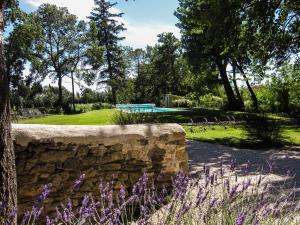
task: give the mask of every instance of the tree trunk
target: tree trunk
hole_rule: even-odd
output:
[[[113,104],[117,104],[117,101],[116,90],[113,85],[112,87],[112,98]]]
[[[107,32],[105,32],[105,43],[106,53],[106,57],[108,68],[109,77],[112,90],[112,100],[114,105],[118,104],[117,103],[117,99],[115,86],[114,82],[115,82],[113,79],[112,63],[111,58],[111,54],[109,50],[109,45],[108,41]]]
[[[75,97],[74,82],[74,77],[73,72],[71,72],[72,86],[72,102],[74,114],[76,110],[75,105]]]
[[[232,78],[234,86],[234,87],[236,94],[238,103],[242,109],[245,109],[245,106],[242,98],[237,84],[236,75],[236,67],[233,63],[232,68],[233,66],[233,80]]]
[[[231,86],[227,75],[226,68],[227,65],[222,62],[222,60],[217,60],[216,64],[217,64],[220,74],[222,81],[226,94],[228,101],[228,109],[233,110],[237,110],[241,109],[235,97],[233,90]]]
[[[258,101],[256,96],[252,88],[244,71],[242,67],[242,66],[237,63],[236,64],[236,65],[243,77],[246,83],[248,89],[250,93],[251,98],[253,103],[254,110],[257,111],[258,109]]]
[[[58,89],[59,93],[58,100],[58,106],[60,112],[63,108],[63,100],[62,85],[62,76],[59,72],[57,75],[58,75]]]
[[[11,133],[10,109],[9,96],[9,84],[5,66],[4,47],[4,10],[5,4],[2,0],[0,3],[0,174],[0,201],[4,206],[3,211],[0,207],[0,225],[8,224],[7,222],[17,207],[17,185],[16,178],[15,157],[12,140]],[[11,224],[16,224],[16,217],[14,217]]]

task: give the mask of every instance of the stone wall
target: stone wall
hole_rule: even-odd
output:
[[[45,202],[46,213],[51,213],[58,204],[71,198],[75,206],[79,204],[84,193],[91,192],[97,194],[99,181],[107,182],[114,178],[116,190],[123,184],[129,188],[145,172],[152,176],[164,173],[164,183],[168,183],[172,175],[179,171],[186,171],[188,167],[188,161],[185,146],[185,133],[182,127],[176,124],[150,125],[108,126],[58,126],[36,125],[19,125],[13,125],[14,144],[16,153],[16,160],[18,183],[18,192],[19,212],[23,212],[32,206],[35,198],[41,191],[44,184],[52,183],[52,191],[49,198]],[[72,193],[73,184],[83,173],[87,177],[78,192]]]

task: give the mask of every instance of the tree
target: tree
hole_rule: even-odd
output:
[[[63,92],[62,83],[63,79],[70,71],[70,65],[74,60],[74,55],[78,55],[78,40],[81,36],[82,29],[82,22],[78,22],[76,16],[69,13],[67,8],[59,7],[48,4],[42,4],[39,8],[33,15],[35,17],[36,21],[42,29],[42,38],[36,41],[35,48],[35,53],[36,57],[31,62],[33,70],[39,75],[43,77],[49,76],[58,82],[58,86],[59,90],[57,106],[60,110],[63,106]]]
[[[6,70],[4,50],[4,36],[5,20],[5,14],[6,10],[14,10],[16,6],[16,2],[12,0],[1,0],[0,3],[0,132],[0,185],[0,224],[6,224],[9,219],[16,209],[17,203],[17,183],[16,178],[15,157],[12,140],[11,133],[10,110],[9,83],[9,78],[7,75]],[[16,217],[14,217],[11,222],[11,224],[16,224]]]
[[[151,56],[150,61],[152,69],[151,77],[151,81],[153,86],[152,91],[152,96],[158,104],[162,98],[162,95],[171,93],[174,94],[178,94],[180,88],[179,87],[181,78],[180,78],[177,65],[180,54],[180,44],[179,40],[175,37],[173,33],[163,33],[158,35],[158,42],[155,46],[151,51]]]
[[[113,103],[116,104],[117,102],[117,92],[120,87],[120,84],[124,78],[124,64],[122,56],[122,48],[118,45],[119,41],[123,40],[123,37],[119,37],[119,33],[125,30],[124,25],[117,20],[117,19],[122,17],[123,13],[113,13],[112,8],[118,3],[111,3],[105,0],[95,0],[95,7],[91,14],[89,18],[91,21],[91,28],[92,32],[96,32],[97,42],[98,46],[103,46],[105,49],[105,58],[106,64],[104,69],[100,72],[101,83],[106,83],[111,89],[112,93]]]
[[[201,65],[206,64],[218,69],[226,94],[228,101],[228,109],[241,109],[242,105],[239,105],[227,75],[227,67],[230,61],[230,54],[238,43],[237,41],[239,30],[240,21],[238,17],[234,16],[239,12],[239,6],[238,1],[222,0],[180,0],[179,3],[180,6],[177,10],[176,15],[180,22],[177,26],[181,29],[182,35],[182,42],[187,54],[189,61],[194,68],[201,68]]]
[[[275,63],[277,67],[282,66],[298,48],[294,44],[298,42],[295,34],[294,36],[294,28],[299,28],[299,1],[288,0],[284,1],[260,1],[240,1],[240,13],[238,14],[240,18],[240,32],[238,41],[239,45],[235,49],[232,54],[231,59],[238,69],[244,80],[251,97],[254,109],[258,110],[258,101],[255,93],[250,83],[249,74],[253,79],[253,74],[255,74],[256,70],[265,72],[265,68],[269,65]]]
[[[146,94],[148,91],[148,87],[150,83],[149,74],[147,68],[149,67],[147,63],[148,58],[147,56],[147,52],[142,49],[137,48],[139,49],[135,49],[130,52],[129,57],[131,60],[131,73],[134,74],[134,80],[133,80],[135,96],[135,100],[139,103],[143,103],[147,102]]]

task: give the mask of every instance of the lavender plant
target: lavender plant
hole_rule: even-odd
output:
[[[21,224],[28,225],[41,224],[54,225],[58,224],[75,225],[91,224],[110,225],[132,224],[143,225],[149,224],[158,225],[204,224],[211,225],[254,225],[263,224],[267,225],[300,224],[299,205],[295,198],[295,188],[287,185],[291,177],[287,176],[282,181],[283,185],[273,186],[268,177],[273,170],[273,164],[268,161],[269,173],[256,175],[248,173],[249,165],[237,168],[236,161],[232,161],[231,166],[225,167],[222,162],[218,169],[213,170],[206,166],[199,173],[196,178],[192,178],[180,171],[171,181],[171,187],[158,186],[161,176],[151,179],[145,173],[130,190],[122,186],[118,192],[114,191],[114,181],[106,183],[99,182],[99,193],[96,197],[89,193],[85,194],[79,207],[73,207],[71,199],[57,206],[55,216],[41,217],[43,201],[48,197],[51,190],[51,184],[45,185],[41,194],[37,197],[31,210],[22,215]],[[74,184],[73,192],[77,192],[85,179],[84,173]],[[14,219],[15,212],[11,219],[7,224]],[[248,176],[238,175],[242,172]],[[1,204],[1,208],[5,207]]]

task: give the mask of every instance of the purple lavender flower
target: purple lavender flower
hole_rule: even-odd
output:
[[[239,215],[238,216],[236,219],[235,225],[243,225],[245,221],[247,213],[245,212],[243,212]]]
[[[55,221],[57,222],[61,220],[62,220],[63,217],[58,207],[56,207],[56,214]]]
[[[209,192],[207,191],[206,193],[202,194],[201,195],[197,197],[196,206],[196,207],[201,205],[207,198]]]
[[[70,201],[69,202],[66,207],[62,204],[61,206],[63,210],[63,218],[64,222],[71,222],[72,214],[72,210],[71,212],[72,207],[73,206],[69,204],[71,204]]]
[[[84,181],[85,177],[85,174],[82,174],[77,181],[75,181],[72,191],[75,192],[73,191],[78,191],[80,187]]]
[[[174,192],[174,198],[183,200],[187,192],[189,184],[189,177],[183,173],[181,172],[176,175],[175,180],[172,179],[172,183]]]
[[[126,195],[126,191],[124,186],[122,185],[119,192],[119,196],[120,204],[123,204],[125,201]]]
[[[52,184],[50,183],[48,184],[43,186],[43,189],[41,193],[37,198],[35,202],[36,206],[37,205],[45,200],[49,195],[51,191]]]
[[[83,199],[82,204],[78,212],[81,218],[87,219],[88,218],[91,216],[92,216],[96,209],[95,210],[95,205],[94,205],[92,200],[90,196],[87,194],[86,194]]]
[[[113,225],[120,225],[122,224],[120,220],[121,212],[119,209],[115,209],[113,213],[111,221]]]
[[[51,219],[50,220],[49,216],[46,216],[46,225],[53,225],[53,223]]]
[[[39,218],[42,212],[43,208],[44,207],[37,208],[39,207],[33,206],[32,209],[32,213],[35,220]]]
[[[209,209],[213,208],[217,205],[218,201],[218,198],[214,198],[211,202],[209,206]]]
[[[249,178],[247,182],[243,182],[243,186],[242,191],[244,191],[248,189],[250,187],[251,183],[251,178],[250,180]]]
[[[6,221],[6,225],[12,225],[16,218],[17,212],[16,208],[15,210],[11,211],[13,212],[11,213],[9,218],[7,222]]]
[[[135,184],[132,189],[132,194],[135,195],[136,195],[137,191],[137,186]]]
[[[164,185],[160,194],[159,193],[158,201],[159,205],[162,205],[163,204],[165,200],[165,196],[167,195],[167,190],[165,186]]]
[[[24,225],[28,220],[30,216],[30,212],[28,211],[24,213],[23,216],[22,220],[21,225]]]
[[[233,186],[229,193],[229,197],[230,199],[234,197],[237,192],[237,190],[239,186],[239,184],[238,184],[234,186]]]
[[[205,181],[205,188],[207,188],[210,182],[211,178],[211,176],[206,176]]]
[[[157,177],[156,181],[157,180],[159,182],[161,182],[163,179],[163,173],[160,173]]]

